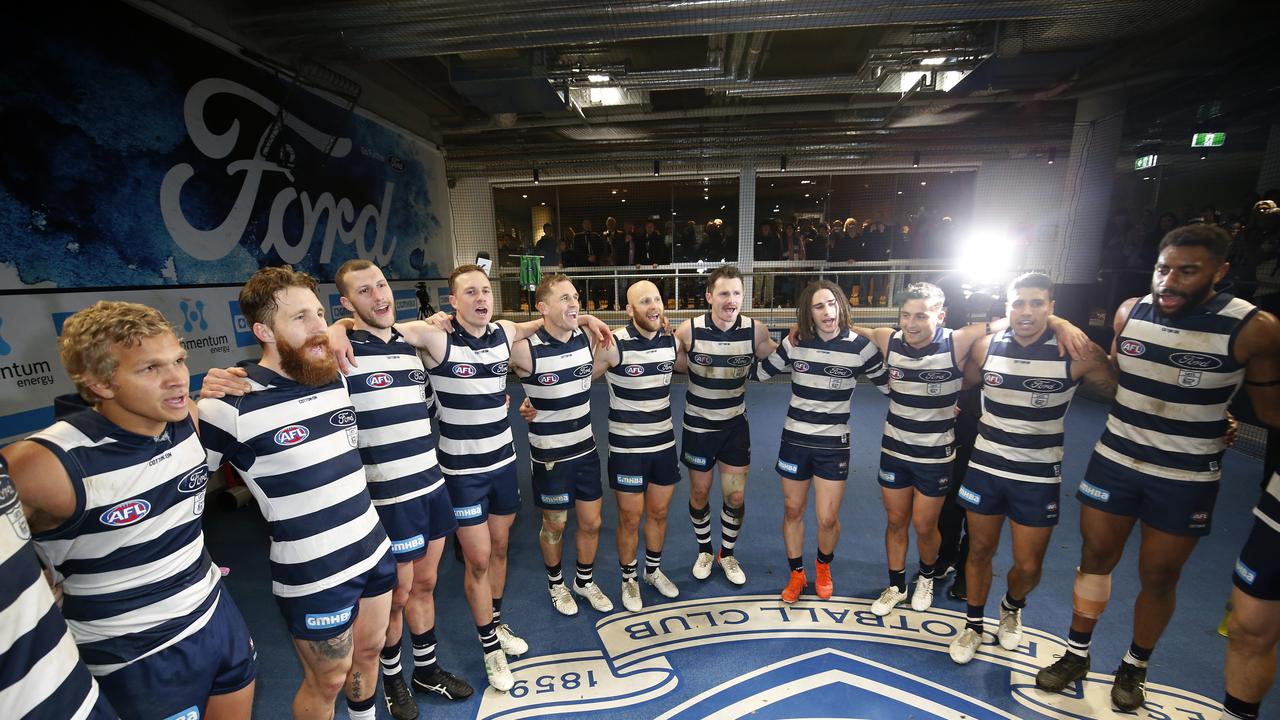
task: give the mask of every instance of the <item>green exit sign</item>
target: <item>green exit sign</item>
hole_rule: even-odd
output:
[[[1134,167],[1135,171],[1147,169],[1156,166],[1158,159],[1158,155],[1154,154],[1144,156],[1140,157],[1135,160]]]
[[[1225,132],[1205,132],[1203,133],[1194,133],[1191,145],[1193,148],[1208,147],[1220,147],[1224,145],[1225,141]]]

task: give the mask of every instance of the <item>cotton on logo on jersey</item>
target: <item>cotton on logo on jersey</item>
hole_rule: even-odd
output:
[[[282,446],[293,446],[306,440],[309,436],[309,431],[304,425],[291,425],[280,430],[275,434],[274,439],[275,443]]]
[[[394,384],[394,379],[390,374],[383,372],[379,372],[369,375],[366,379],[366,384],[374,388],[383,388]]]
[[[100,520],[103,524],[114,527],[123,527],[137,523],[148,515],[151,509],[151,505],[148,501],[139,498],[124,501],[107,510],[100,515]]]

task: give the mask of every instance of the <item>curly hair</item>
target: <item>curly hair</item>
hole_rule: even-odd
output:
[[[61,361],[81,397],[91,404],[97,404],[101,398],[88,387],[90,382],[111,382],[119,365],[112,348],[117,344],[129,348],[139,346],[144,339],[167,333],[178,336],[174,329],[159,311],[147,306],[135,303],[103,300],[70,316],[65,322],[58,342]]]

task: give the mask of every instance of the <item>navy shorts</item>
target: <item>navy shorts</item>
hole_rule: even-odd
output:
[[[1052,527],[1058,525],[1059,515],[1060,482],[1035,482],[1014,480],[993,475],[970,467],[957,494],[959,506],[983,515],[1003,515],[1020,525],[1032,527]]]
[[[212,615],[199,631],[162,650],[98,678],[101,689],[121,718],[169,718],[204,717],[208,696],[232,693],[246,687],[256,677],[256,651],[247,626],[226,587],[220,583],[218,599]]]
[[[1084,504],[1108,513],[1129,517],[1137,517],[1145,524],[1163,532],[1185,536],[1204,536],[1209,534],[1212,517],[1220,482],[1188,482],[1159,478],[1136,472],[1094,453],[1075,496]]]
[[[718,462],[733,466],[748,467],[751,460],[750,435],[749,425],[745,415],[741,415],[730,421],[723,428],[711,431],[696,432],[685,428],[682,433],[681,446],[681,462],[691,470],[711,471]]]
[[[593,451],[574,458],[548,464],[532,461],[532,483],[535,505],[540,508],[554,510],[569,509],[578,500],[589,502],[602,498],[602,485],[600,477],[601,466],[597,451]]]
[[[457,527],[449,494],[442,485],[433,492],[389,505],[375,505],[375,509],[391,542],[391,549],[397,563],[411,562],[425,556],[428,543],[455,531]]]
[[[881,486],[890,489],[908,489],[913,487],[926,497],[944,497],[950,492],[952,463],[950,461],[942,463],[913,463],[882,452],[878,474],[878,481]]]
[[[1241,591],[1253,597],[1267,601],[1280,601],[1280,554],[1275,551],[1280,545],[1280,533],[1260,519],[1255,519],[1254,526],[1236,562],[1233,575],[1233,582]]]
[[[780,475],[786,478],[799,481],[808,480],[814,477],[830,480],[842,481],[847,480],[849,469],[850,450],[846,448],[821,448],[801,446],[784,440],[780,446],[776,468]]]
[[[284,617],[290,633],[294,638],[310,641],[326,640],[338,636],[352,626],[358,614],[360,599],[367,597],[376,597],[390,591],[396,587],[398,578],[395,557],[387,550],[371,569],[337,586],[312,594],[296,597],[275,597],[276,601]]]
[[[667,486],[675,485],[680,477],[675,447],[673,446],[663,450],[654,452],[626,453],[610,452],[608,458],[609,486],[617,492],[626,492],[637,493],[644,492],[648,484]]]
[[[452,501],[453,513],[459,526],[470,526],[485,523],[489,515],[509,515],[517,512],[521,504],[516,466],[514,461],[500,468],[480,473],[455,475],[446,473],[445,478],[449,496]]]

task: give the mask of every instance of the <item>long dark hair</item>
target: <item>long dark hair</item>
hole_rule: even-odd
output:
[[[796,303],[798,336],[801,341],[805,341],[817,337],[818,332],[812,316],[812,307],[814,295],[819,291],[824,289],[831,291],[836,300],[839,309],[838,326],[841,331],[846,331],[851,327],[850,317],[851,311],[843,290],[834,282],[827,280],[818,280],[810,283],[801,291]]]

